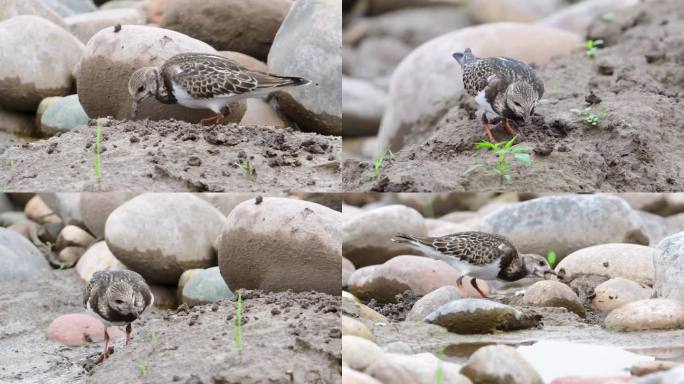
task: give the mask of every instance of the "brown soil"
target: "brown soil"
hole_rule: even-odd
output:
[[[95,122],[49,139],[12,147],[0,153],[0,183],[6,191],[25,191],[57,190],[64,191],[213,191],[252,192],[283,190],[310,191],[336,191],[341,189],[339,168],[341,141],[340,137],[306,133],[287,128],[230,125],[206,127],[179,121],[120,121],[108,119],[102,122],[101,178],[96,177],[93,158],[96,136]],[[244,164],[248,161],[256,172],[256,176],[249,176],[237,163]]]
[[[546,85],[546,93],[531,122],[518,128],[523,137],[520,142],[534,150],[535,165],[526,167],[516,163],[512,167],[512,182],[503,184],[491,170],[496,159],[492,152],[474,149],[474,144],[486,138],[473,102],[465,97],[449,101],[440,113],[425,119],[420,125],[433,133],[429,138],[403,148],[392,160],[385,163],[380,178],[373,177],[372,164],[366,161],[345,160],[343,180],[347,190],[359,191],[416,192],[477,190],[550,191],[632,191],[655,192],[684,190],[684,135],[682,131],[684,116],[682,101],[684,94],[684,11],[680,1],[670,0],[642,5],[608,23],[601,21],[593,27],[592,38],[606,40],[607,47],[598,51],[598,58],[591,60],[583,51],[555,60],[538,70]],[[583,109],[590,106],[601,119],[596,127],[586,123],[570,109]],[[486,164],[488,168],[463,176],[466,170],[475,164]],[[501,129],[496,129],[497,141],[511,138]]]
[[[174,311],[150,310],[134,323],[132,344],[124,348],[122,339],[116,339],[112,356],[100,365],[93,366],[93,361],[102,349],[101,343],[91,343],[83,347],[66,347],[46,339],[46,329],[53,319],[62,314],[82,311],[82,282],[73,269],[64,271],[55,271],[43,280],[28,282],[0,282],[0,382],[7,383],[136,383],[204,383],[208,384],[231,383],[339,383],[341,379],[341,362],[340,297],[314,292],[295,293],[291,292],[269,293],[245,291],[242,333],[243,349],[239,354],[234,341],[233,328],[235,313],[235,301],[228,301]]]

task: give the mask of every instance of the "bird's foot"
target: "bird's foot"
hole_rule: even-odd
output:
[[[517,141],[520,141],[523,137],[523,135],[515,131],[511,126],[507,119],[502,119],[501,124],[506,131],[512,136],[515,137],[517,136],[519,140]]]
[[[126,325],[125,345],[126,346],[129,344],[131,336],[132,328],[130,323]]]
[[[111,353],[112,355],[114,351],[114,348],[113,347],[109,347],[108,349],[102,352],[94,362],[95,365],[102,363],[105,360],[110,357]]]
[[[479,293],[482,298],[489,298],[479,287],[477,283],[477,279],[476,278],[472,278],[471,280],[471,284],[475,290]]]
[[[486,116],[487,115],[483,113],[482,117],[482,121],[483,127],[491,143],[495,143],[495,141],[494,137],[492,133],[492,128]]]
[[[203,119],[200,122],[201,125],[206,126],[213,125],[217,124],[217,120],[219,119],[219,115],[218,115],[216,116],[215,116]]]

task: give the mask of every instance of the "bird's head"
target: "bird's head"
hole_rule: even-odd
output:
[[[510,111],[511,118],[520,121],[527,121],[534,112],[535,107],[539,98],[537,91],[528,82],[517,81],[508,86],[506,93],[506,106]]]
[[[534,254],[522,254],[521,256],[524,264],[528,272],[528,276],[534,276],[541,277],[547,279],[552,276],[556,276],[556,272],[552,269],[548,263],[547,259],[540,255]]]
[[[107,289],[106,295],[107,305],[113,310],[125,316],[129,316],[137,318],[145,309],[145,301],[141,293],[133,288],[128,284],[124,282],[113,282]]]
[[[131,76],[128,83],[128,91],[133,100],[133,117],[137,112],[138,106],[144,99],[157,94],[159,83],[159,70],[154,67],[144,67],[135,71]]]

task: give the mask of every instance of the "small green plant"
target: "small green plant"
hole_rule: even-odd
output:
[[[376,178],[378,178],[380,174],[384,161],[389,158],[393,157],[393,154],[390,148],[388,147],[374,160],[374,174]]]
[[[152,330],[148,332],[148,336],[149,340],[153,343],[157,341],[157,336],[155,331],[153,330]]]
[[[140,362],[138,366],[139,372],[141,377],[145,377],[149,374],[149,370],[145,362]]]
[[[16,165],[16,160],[12,159],[11,158],[8,162],[8,164],[11,172],[12,171],[15,169]]]
[[[551,85],[551,92],[553,93],[557,93],[559,91],[559,87],[557,83],[556,85],[555,83]]]
[[[236,309],[235,326],[233,330],[234,339],[236,347],[241,357],[243,345],[242,344],[242,316],[243,306],[242,295],[241,290],[238,290],[238,298],[236,304]]]
[[[576,114],[588,125],[593,126],[597,126],[602,118],[606,117],[607,113],[604,111],[594,111],[592,107],[588,107],[583,109],[572,109],[569,111]]]
[[[616,17],[615,13],[611,12],[604,14],[601,17],[602,20],[606,22],[610,23],[614,21]]]
[[[586,48],[586,53],[589,58],[593,59],[597,57],[598,49],[598,47],[602,46],[605,42],[602,40],[590,40],[592,39],[588,40],[584,43],[585,50]]]
[[[511,171],[511,157],[526,166],[533,166],[533,160],[530,153],[531,149],[525,146],[520,146],[512,147],[518,136],[516,136],[506,142],[494,143],[487,141],[480,142],[475,145],[476,149],[490,149],[498,156],[493,170],[500,178],[500,183],[509,182],[512,180]],[[468,174],[476,170],[485,166],[484,164],[477,164],[468,168],[463,174]]]
[[[550,251],[547,255],[547,260],[550,267],[553,268],[555,267],[557,260],[557,256],[555,252],[554,251]]]
[[[235,165],[242,169],[246,177],[250,179],[255,180],[256,178],[256,170],[251,163],[248,159],[240,162],[236,162]]]
[[[440,348],[437,352],[438,363],[437,368],[435,374],[435,384],[441,384],[443,380],[443,376],[444,374],[443,369],[443,365],[444,353],[442,348]]]
[[[95,151],[93,155],[93,163],[95,174],[99,182],[101,175],[101,170],[102,166],[101,161],[101,125],[100,121],[97,121],[96,128],[96,136]]]

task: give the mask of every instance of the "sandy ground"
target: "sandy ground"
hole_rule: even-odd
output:
[[[134,325],[132,342],[125,349],[121,338],[115,342],[113,355],[103,363],[93,367],[92,363],[102,349],[101,343],[92,343],[86,346],[71,348],[46,340],[46,328],[57,315],[82,311],[81,297],[83,284],[74,270],[53,271],[46,279],[34,282],[0,282],[0,383],[104,383],[226,383],[340,383],[341,363],[340,298],[315,292],[296,293],[288,292],[266,294],[256,291],[247,291],[244,296],[243,331],[243,351],[238,353],[233,335],[235,302],[229,301],[177,311],[148,310]]]
[[[129,121],[103,120],[102,131],[101,177],[97,179],[93,159],[96,137],[95,122],[49,139],[0,150],[0,184],[5,190],[20,191],[58,190],[63,191],[210,191],[255,192],[281,190],[312,191],[337,191],[341,189],[340,164],[341,138],[336,136],[327,136],[274,127],[225,125],[208,127],[173,120],[156,122],[147,120],[133,122]],[[249,161],[256,174],[249,177],[237,163],[244,164]]]
[[[529,168],[516,164],[512,167],[512,182],[503,184],[491,170],[482,170],[466,175],[464,171],[476,164],[485,164],[491,169],[496,159],[493,152],[474,149],[474,144],[485,139],[474,102],[465,97],[445,101],[441,111],[434,116],[428,116],[420,123],[422,132],[433,132],[396,153],[394,159],[385,163],[380,177],[375,178],[369,161],[346,159],[343,168],[343,180],[346,190],[361,191],[415,192],[479,190],[552,191],[632,191],[655,192],[684,190],[684,136],[682,132],[684,117],[682,98],[684,94],[684,9],[679,1],[669,0],[638,7],[627,14],[618,16],[614,22],[594,26],[592,38],[606,40],[607,48],[599,50],[597,59],[591,60],[582,52],[554,60],[538,71],[545,83],[546,93],[531,122],[519,128],[524,137],[519,142],[533,149],[535,164]],[[590,105],[601,120],[596,127],[588,124],[570,109],[584,109]],[[496,130],[497,141],[511,138],[502,129]]]

